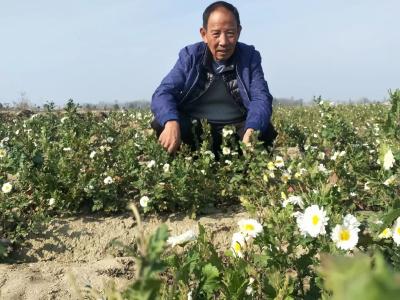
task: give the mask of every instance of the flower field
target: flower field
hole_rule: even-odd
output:
[[[273,149],[267,151],[254,139],[251,145],[235,145],[234,128],[226,127],[219,161],[210,150],[209,132],[205,129],[204,140],[194,153],[183,147],[174,158],[161,149],[149,125],[152,117],[150,111],[124,111],[101,115],[93,113],[79,113],[77,105],[70,101],[63,112],[57,112],[51,104],[46,107],[47,111],[28,118],[9,114],[0,114],[0,258],[6,262],[14,247],[21,244],[44,223],[60,216],[88,215],[94,212],[119,213],[131,207],[140,228],[140,216],[161,215],[183,211],[194,219],[213,208],[241,204],[251,217],[240,219],[230,239],[230,246],[220,252],[212,243],[213,237],[202,227],[181,229],[181,235],[169,236],[167,227],[162,226],[151,236],[138,236],[135,243],[126,246],[127,251],[137,258],[135,279],[124,291],[108,286],[102,291],[90,291],[94,299],[220,299],[350,299],[363,298],[364,286],[370,287],[369,294],[379,293],[381,299],[391,299],[400,289],[400,232],[400,90],[390,93],[390,104],[337,105],[318,98],[313,106],[297,107],[275,107],[273,121],[279,134]],[[348,296],[339,293],[349,277],[359,289],[349,288]]]

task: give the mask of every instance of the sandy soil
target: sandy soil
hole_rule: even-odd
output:
[[[134,258],[124,256],[123,250],[109,244],[115,239],[127,245],[134,243],[137,232],[134,219],[130,214],[110,217],[98,216],[87,216],[76,218],[61,218],[55,219],[43,229],[42,234],[29,237],[25,245],[16,251],[12,257],[19,263],[11,264],[0,264],[0,299],[77,299],[77,295],[72,287],[71,276],[79,289],[84,290],[86,285],[98,289],[104,287],[105,283],[113,279],[119,289],[123,287],[134,277]],[[179,234],[189,229],[197,230],[199,222],[204,225],[209,233],[213,233],[213,242],[219,249],[224,250],[230,245],[231,234],[237,230],[237,220],[248,216],[240,207],[234,207],[224,211],[215,211],[205,216],[200,217],[194,220],[184,215],[171,215],[163,218],[157,217],[149,217],[143,220],[145,234],[150,234],[162,223],[166,223],[170,229],[171,235]]]

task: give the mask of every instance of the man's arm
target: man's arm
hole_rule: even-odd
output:
[[[246,132],[244,137],[247,135],[252,135],[250,130],[248,134],[248,129],[264,131],[266,130],[269,124],[272,113],[272,100],[273,98],[269,91],[267,83],[264,78],[263,70],[261,64],[261,57],[259,52],[255,50],[251,60],[250,66],[251,78],[249,90],[250,104],[248,109],[248,113],[246,121]],[[245,141],[243,137],[243,143]]]
[[[186,80],[188,55],[185,47],[180,51],[178,60],[171,71],[169,73],[162,81],[160,85],[152,96],[151,109],[156,119],[164,129],[159,138],[160,144],[170,153],[176,152],[181,143],[179,121],[179,117],[177,109],[180,94],[183,89]]]

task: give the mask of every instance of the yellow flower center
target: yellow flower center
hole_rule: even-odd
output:
[[[345,230],[341,230],[340,235],[340,240],[344,241],[348,241],[350,238],[350,233],[346,228]]]
[[[397,228],[397,232],[400,236],[400,227]]]
[[[312,218],[312,221],[313,225],[317,225],[319,221],[319,217],[316,215],[315,214]]]
[[[383,230],[382,234],[386,236],[389,234],[390,229],[388,228],[387,228]]]
[[[235,242],[234,244],[234,248],[235,252],[237,252],[241,251],[241,246],[239,242]]]
[[[244,227],[245,230],[248,231],[253,231],[255,229],[254,226],[255,225],[250,224],[246,224]]]

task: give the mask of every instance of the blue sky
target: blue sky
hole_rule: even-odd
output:
[[[0,102],[11,103],[18,100],[22,91],[33,103],[42,104],[50,100],[62,105],[69,97],[81,103],[119,100],[120,103],[137,99],[150,99],[154,90],[176,61],[179,49],[188,44],[200,41],[199,31],[203,9],[213,1],[191,0],[149,1],[139,0],[104,1],[64,0],[28,0],[12,1],[0,0]],[[380,99],[387,97],[389,89],[400,88],[400,17],[400,0],[250,0],[230,1],[239,9],[243,29],[240,41],[254,45],[262,54],[264,71],[272,94],[276,97],[292,97],[308,100],[320,95],[325,98],[335,100],[344,100],[361,98]]]

